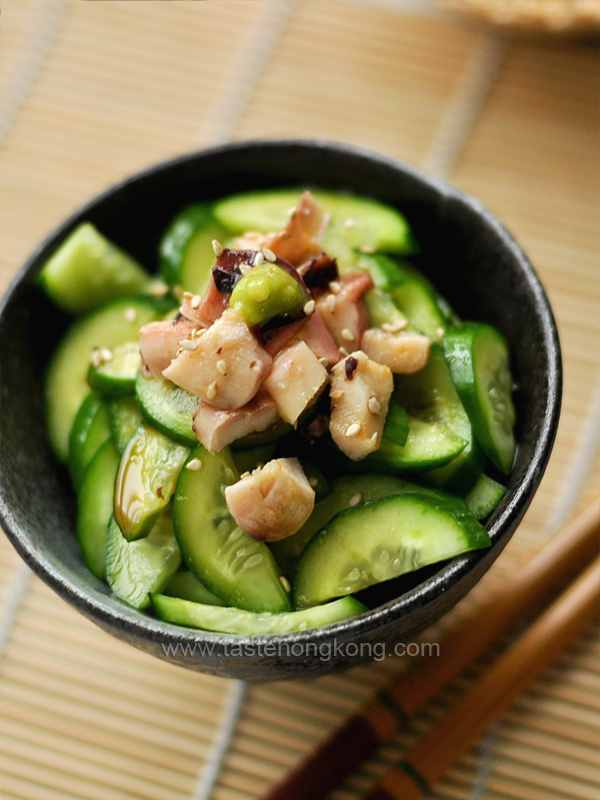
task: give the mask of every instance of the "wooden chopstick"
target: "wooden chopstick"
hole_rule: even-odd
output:
[[[349,774],[355,770],[384,742],[392,737],[400,728],[453,678],[485,651],[488,645],[534,609],[551,591],[561,587],[597,555],[600,529],[600,497],[592,503],[487,599],[469,613],[440,643],[441,657],[419,657],[411,671],[393,680],[354,715],[265,796],[264,800],[321,800]]]
[[[585,623],[591,621],[600,608],[600,557],[598,557],[540,616],[477,681],[445,716],[406,753],[399,767],[391,770],[384,776],[377,787],[366,795],[362,800],[417,800],[428,793],[430,789],[485,730],[550,663],[576,635]]]

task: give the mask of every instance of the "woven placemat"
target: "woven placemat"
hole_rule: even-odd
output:
[[[339,0],[214,0],[210,2],[82,2],[78,0],[4,0],[1,68],[12,80],[1,85],[0,106],[13,114],[0,140],[0,279],[3,288],[37,242],[76,206],[111,183],[155,161],[225,138],[314,135],[356,143],[444,174],[485,201],[512,229],[530,254],[548,290],[557,315],[565,356],[564,411],[551,464],[526,519],[500,560],[464,603],[426,635],[433,639],[548,538],[600,484],[600,461],[597,445],[600,422],[600,278],[598,268],[597,50],[577,44],[518,42],[428,15]],[[24,570],[4,539],[0,545],[1,620],[0,731],[4,759],[0,789],[2,800],[108,800],[208,798],[211,780],[214,800],[251,800],[263,792],[392,673],[409,665],[393,659],[316,680],[243,688],[237,683],[177,669],[129,648],[94,627]],[[596,800],[600,786],[597,759],[600,683],[596,631],[590,627],[480,744],[457,765],[433,796],[477,800]],[[354,800],[399,753],[412,736],[403,734],[331,796],[338,800]],[[418,733],[472,678],[465,675],[415,721]]]
[[[596,0],[437,0],[437,5],[445,9],[449,9],[473,16],[515,31],[576,35],[596,33],[600,30],[600,6]]]

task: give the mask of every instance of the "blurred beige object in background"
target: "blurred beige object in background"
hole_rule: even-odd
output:
[[[436,4],[456,11],[469,13],[504,27],[528,31],[574,33],[590,33],[600,30],[600,0],[435,0]]]

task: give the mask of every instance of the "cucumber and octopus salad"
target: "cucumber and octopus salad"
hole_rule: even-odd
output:
[[[491,544],[482,522],[505,494],[500,477],[509,474],[515,453],[514,413],[508,345],[492,325],[461,321],[425,277],[405,259],[419,250],[406,219],[396,210],[372,199],[337,193],[292,189],[244,193],[184,208],[169,225],[159,245],[160,279],[153,276],[88,222],[77,227],[43,266],[39,283],[60,308],[77,316],[53,354],[46,377],[48,433],[56,454],[68,466],[78,498],[77,535],[86,567],[122,600],[172,623],[215,631],[252,635],[308,630],[361,614],[367,609],[354,595],[367,587]]]

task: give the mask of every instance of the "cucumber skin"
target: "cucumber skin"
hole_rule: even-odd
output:
[[[184,626],[232,634],[251,636],[284,634],[318,628],[354,617],[368,610],[364,605],[354,598],[346,597],[327,604],[304,610],[277,614],[264,613],[258,614],[231,607],[217,607],[152,593],[151,600],[155,611],[162,620]]]
[[[149,274],[131,257],[107,239],[88,221],[74,229],[44,265],[38,277],[38,282],[54,302],[63,310],[72,314],[86,313],[116,299],[142,291],[150,279]]]
[[[134,394],[135,388],[135,380],[142,363],[138,342],[132,342],[119,345],[115,348],[114,357],[122,362],[126,357],[127,361],[121,372],[115,370],[113,362],[109,362],[107,366],[101,365],[97,368],[91,363],[88,370],[87,381],[91,388],[103,396],[112,397],[120,397]],[[127,348],[127,355],[123,356],[119,351]],[[134,356],[133,347],[137,350],[138,358]]]
[[[108,411],[112,438],[120,454],[122,453],[131,438],[142,421],[142,417],[136,399],[130,396],[125,397],[115,398],[108,401]]]
[[[312,607],[331,598],[350,594],[372,585],[473,550],[489,546],[491,542],[486,531],[458,498],[412,493],[393,495],[365,503],[338,513],[310,542],[303,553],[298,565],[294,587],[294,608]],[[361,575],[365,561],[374,568],[374,559],[367,559],[366,549],[371,546],[382,524],[381,515],[391,514],[400,523],[411,514],[411,506],[418,509],[421,522],[428,511],[432,513],[434,524],[451,524],[451,535],[456,536],[456,529],[461,530],[461,539],[444,549],[442,538],[429,535],[425,546],[412,553],[407,564],[400,561],[396,568],[393,560],[387,573],[382,567],[379,577]],[[355,563],[357,573],[354,587],[341,586],[341,582],[350,580],[352,575],[342,576],[336,573],[335,555],[329,559],[332,542],[336,545],[335,552],[342,562],[349,552],[354,555],[354,561],[344,565],[344,570]],[[395,534],[398,538],[385,547],[389,555],[389,549],[412,546],[424,535],[421,531],[416,538],[401,531]],[[356,540],[356,532],[348,523],[367,516],[361,540]],[[387,523],[386,536],[395,535]]]
[[[280,571],[267,545],[256,541],[236,525],[227,508],[224,496],[224,487],[236,481],[239,476],[227,447],[213,456],[200,445],[189,454],[186,464],[198,458],[204,466],[198,471],[182,468],[175,492],[173,507],[174,529],[187,567],[211,592],[221,598],[225,604],[256,612],[284,612],[290,610],[290,601],[279,578]],[[260,563],[244,570],[244,564],[250,557],[261,555]],[[245,553],[238,553],[243,548]]]
[[[76,414],[89,389],[86,379],[92,347],[100,345],[112,348],[121,343],[137,339],[139,330],[145,324],[160,318],[161,305],[147,298],[134,298],[117,300],[74,322],[62,338],[52,356],[47,370],[45,387],[48,435],[56,455],[63,464],[67,460],[69,434]],[[137,311],[137,319],[133,322],[127,320],[125,313],[131,306]]]
[[[135,394],[143,417],[150,425],[178,443],[191,447],[197,446],[198,440],[192,428],[194,414],[198,407],[200,400],[174,384],[152,377],[146,377],[139,372],[135,382]],[[175,402],[173,398],[179,398],[180,402]]]
[[[69,438],[69,453],[68,464],[74,488],[77,493],[81,488],[87,468],[100,448],[111,436],[109,418],[106,405],[98,394],[91,391],[81,404],[74,421]]]
[[[106,557],[108,530],[108,525],[112,515],[114,487],[115,479],[119,463],[119,454],[110,438],[101,447],[88,467],[80,493],[76,526],[77,536],[87,568],[99,580],[106,581]]]
[[[494,346],[503,350],[507,373],[510,377],[508,362],[509,350],[505,339],[495,327],[483,323],[467,322],[456,326],[447,333],[444,339],[444,350],[454,384],[473,426],[474,432],[485,453],[499,470],[507,475],[510,473],[516,449],[516,444],[513,433],[515,414],[510,393],[503,399],[508,409],[507,413],[511,424],[511,435],[507,437],[503,447],[498,445],[479,395],[480,389],[485,388],[480,386],[481,374],[476,362],[477,338],[484,336],[491,337],[495,342]]]
[[[480,520],[485,518],[491,513],[506,494],[506,488],[483,473],[475,485],[465,498],[465,502],[471,512]]]
[[[189,570],[179,570],[172,576],[162,592],[164,595],[198,603],[221,606],[224,605],[222,600],[208,590]]]

